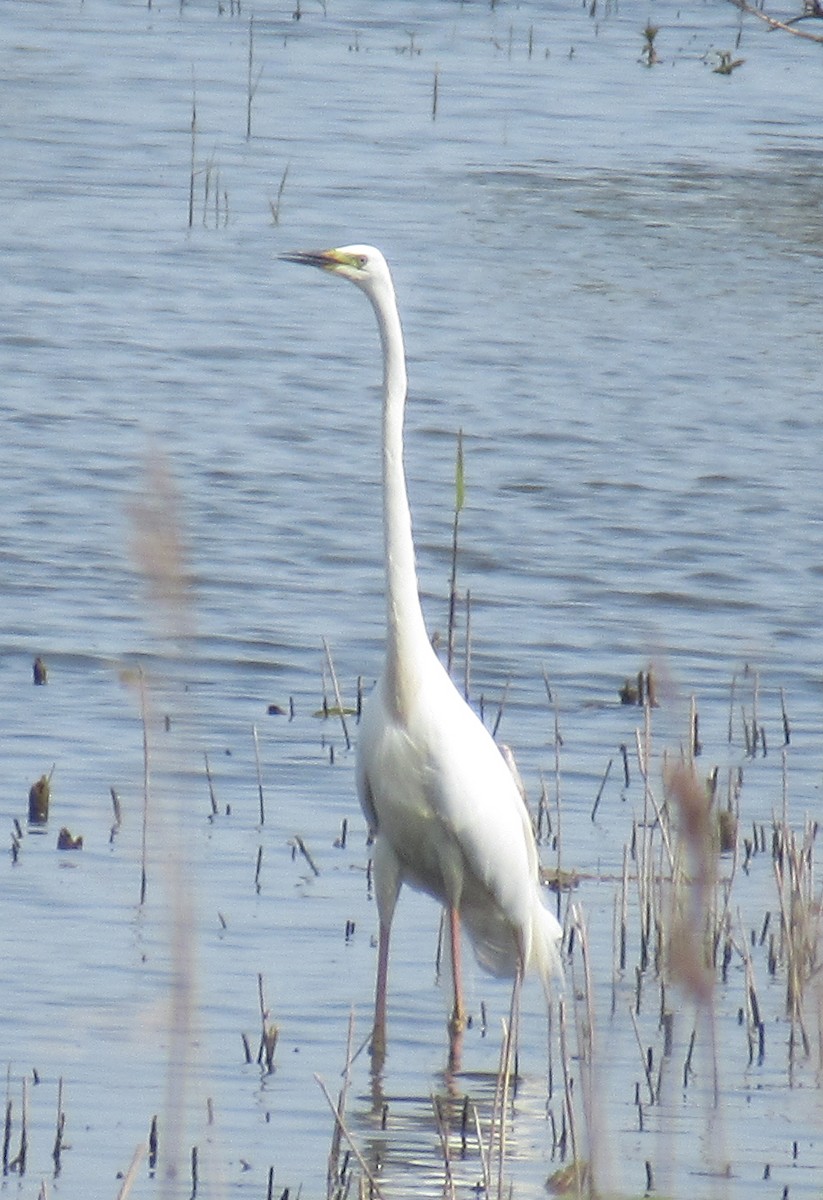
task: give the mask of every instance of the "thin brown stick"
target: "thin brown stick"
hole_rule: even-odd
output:
[[[351,741],[348,730],[338,682],[329,646],[325,636],[322,640],[328,667],[331,676],[337,710],[341,723],[347,750],[351,749]]]
[[[352,1137],[341,1117],[338,1113],[333,1099],[321,1077],[315,1073],[314,1077],[324,1096],[331,1110],[343,1136],[350,1146],[367,1180],[371,1190],[370,1195],[378,1200],[386,1200],[363,1156]]]
[[[445,1186],[442,1194],[450,1200],[455,1199],[455,1184],[453,1175],[449,1145],[449,1129],[441,1111],[439,1099],[433,1091],[430,1096],[437,1131],[443,1157],[445,1177]]]
[[[812,34],[797,28],[793,25],[777,20],[749,4],[746,0],[729,0],[741,11],[754,16],[763,21],[773,29],[779,29],[804,39],[823,44],[823,35]]]
[[[125,1200],[132,1188],[137,1177],[138,1172],[143,1159],[146,1153],[146,1143],[141,1143],[136,1148],[129,1166],[124,1176],[120,1190],[118,1191],[116,1200]]]

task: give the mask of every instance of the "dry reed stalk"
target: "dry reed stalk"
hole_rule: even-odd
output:
[[[252,112],[252,104],[257,85],[259,81],[259,74],[257,82],[253,82],[254,60],[254,15],[252,15],[249,22],[248,58],[247,63],[247,87],[246,110],[246,141],[250,140],[251,136]]]
[[[730,746],[733,740],[734,712],[735,710],[735,698],[737,678],[736,672],[733,672],[730,690],[729,711],[728,715],[727,734],[727,741]]]
[[[515,975],[509,1021],[502,1021],[503,1038],[497,1084],[495,1094],[495,1103],[490,1132],[489,1161],[492,1161],[495,1126],[497,1131],[497,1200],[502,1200],[504,1187],[506,1151],[507,1117],[512,1074],[512,1070],[519,1012],[520,975]]]
[[[785,693],[784,688],[780,688],[781,711],[782,725],[784,737],[784,746],[790,745],[790,727],[787,712]]]
[[[209,790],[211,814],[213,817],[217,815],[218,811],[214,782],[209,762],[208,753],[204,751],[205,771]]]
[[[52,1157],[54,1164],[54,1174],[56,1178],[61,1170],[61,1158],[66,1118],[66,1114],[63,1105],[63,1077],[61,1076],[58,1081],[57,1113],[55,1139],[52,1152]]]
[[[465,1128],[468,1118],[468,1114],[471,1113],[472,1121],[472,1129],[477,1149],[482,1175],[482,1183],[479,1187],[480,1194],[489,1200],[491,1192],[491,1185],[489,1165],[484,1144],[479,1115],[475,1104],[467,1095],[465,1098],[463,1123]],[[464,1146],[466,1146],[466,1141],[464,1132]]]
[[[590,815],[590,820],[594,823],[600,803],[613,763],[613,758],[609,758],[608,762],[599,786]]]
[[[315,862],[304,841],[300,835],[294,835],[294,845],[304,858],[315,877],[320,876],[320,871]]]
[[[606,1143],[601,1130],[600,1114],[595,1100],[597,1093],[595,1074],[596,1059],[594,997],[588,931],[580,907],[572,905],[570,911],[571,926],[579,946],[583,972],[582,984],[575,983],[574,987],[577,1047],[578,1060],[580,1067],[581,1100],[588,1150],[585,1171],[586,1191],[592,1199],[598,1195],[598,1182],[602,1175],[599,1157],[601,1149]],[[581,996],[585,1006],[581,1014]]]
[[[689,736],[689,746],[688,757],[691,762],[702,753],[702,747],[699,737],[698,726],[699,721],[696,703],[696,699],[693,694],[690,699]]]
[[[352,1009],[349,1015],[347,1031],[345,1062],[343,1072],[343,1081],[338,1096],[335,1121],[327,1164],[327,1200],[332,1200],[336,1189],[342,1181],[339,1166],[342,1131],[341,1126],[345,1113],[347,1098],[351,1080],[352,1052],[354,1025],[354,1013]]]
[[[465,484],[463,446],[463,432],[461,428],[458,432],[455,471],[455,503],[453,520],[447,632],[447,670],[451,675],[454,662],[456,636],[457,594],[457,571],[459,528],[459,520],[465,501]],[[435,108],[436,106],[436,82],[437,76],[435,73]]]
[[[10,1165],[10,1169],[15,1171],[21,1179],[27,1170],[28,1144],[29,1104],[27,1076],[22,1076],[21,1122],[20,1141],[17,1156]]]
[[[519,1025],[520,999],[522,981],[520,975],[515,975],[508,1019],[501,1020],[502,1037],[489,1130],[488,1144],[484,1152],[482,1141],[478,1140],[483,1166],[485,1193],[487,1197],[491,1197],[492,1179],[491,1163],[495,1160],[495,1143],[497,1143],[497,1181],[496,1188],[497,1198],[501,1200],[505,1174],[506,1134],[506,1116],[513,1071],[516,1075],[516,1048]]]
[[[7,1098],[6,1102],[4,1124],[2,1154],[2,1170],[3,1176],[7,1175],[10,1169],[9,1155],[13,1124],[13,1103],[11,1098]],[[7,1070],[7,1089],[9,1082],[9,1073]]]
[[[565,1000],[561,997],[558,1002],[559,1032],[561,1062],[564,1088],[564,1123],[568,1130],[571,1148],[575,1187],[575,1193],[578,1197],[582,1195],[583,1179],[583,1165],[579,1158],[573,1097],[573,1087],[566,1030]]]
[[[143,670],[139,667],[138,674],[139,699],[142,730],[143,772],[143,806],[141,840],[141,864],[140,907],[145,903],[147,888],[147,855],[148,827],[150,792],[150,764],[147,707],[145,680]]]
[[[636,1015],[634,1009],[630,1006],[628,1010],[630,1016],[647,1085],[649,1092],[649,1102],[652,1106],[656,1103],[657,1097],[654,1083],[651,1071],[650,1060],[643,1047]]]
[[[289,163],[287,163],[282,174],[275,201],[269,200],[269,204],[272,216],[273,225],[279,225],[281,203],[289,171]]]
[[[744,1011],[747,1015],[746,1025],[749,1050],[749,1064],[755,1061],[755,1045],[758,1049],[757,1059],[762,1062],[764,1050],[764,1033],[765,1029],[757,996],[754,967],[745,932],[741,929],[741,938],[736,947],[744,963],[745,997]]]
[[[443,1196],[450,1200],[455,1200],[456,1195],[454,1177],[452,1169],[449,1141],[448,1108],[444,1117],[438,1097],[433,1091],[430,1096],[435,1122],[435,1126],[440,1144],[444,1167],[444,1181]]]
[[[261,767],[257,726],[253,725],[252,730],[254,750],[259,803],[260,828],[265,824],[265,809]]]
[[[628,902],[628,846],[624,844],[623,851],[623,859],[621,889],[620,945],[619,968],[621,972],[626,969],[627,948]]]
[[[465,701],[469,704],[471,685],[471,658],[472,648],[471,603],[471,591],[467,588],[466,595],[466,613],[465,636],[464,671],[463,692]]]
[[[384,1196],[358,1147],[335,1106],[334,1101],[321,1077],[315,1073],[314,1078],[321,1090],[334,1116],[336,1123],[339,1127],[341,1135],[345,1138],[354,1154],[369,1185],[369,1200],[385,1200]]]
[[[559,709],[556,697],[554,697],[547,674],[544,667],[542,675],[548,701],[553,713],[554,780],[555,788],[555,809],[557,816],[557,822],[555,830],[556,858],[556,869],[560,879],[562,871],[562,834],[561,811],[561,751],[563,744],[559,721]]]
[[[193,74],[192,85],[192,108],[190,130],[190,168],[188,214],[188,226],[190,230],[193,226],[195,181],[196,175],[196,136],[197,130],[196,107],[196,88]]]
[[[126,1200],[131,1191],[137,1177],[139,1169],[146,1152],[146,1146],[144,1142],[137,1146],[135,1150],[128,1168],[124,1175],[122,1184],[117,1194],[116,1200]]]
[[[327,641],[324,636],[322,642],[335,696],[335,700],[337,712],[340,718],[347,750],[351,750],[352,745],[347,725],[345,712],[342,701],[337,678],[329,646]]]
[[[504,711],[508,697],[511,682],[511,678],[508,677],[504,686],[503,692],[499,703],[497,713],[491,731],[492,737],[496,739],[498,734]]]
[[[821,934],[821,898],[816,894],[813,866],[813,849],[818,825],[807,820],[801,843],[785,823],[776,828],[775,849],[773,862],[781,913],[781,953],[786,969],[786,1009],[790,1024],[789,1054],[791,1066],[798,1039],[806,1058],[811,1054],[811,1040],[807,1031],[804,1013],[806,986],[819,973],[818,956]]]
[[[798,28],[792,22],[799,18],[793,18],[788,21],[781,21],[768,15],[760,8],[754,6],[746,0],[732,0],[730,1],[743,12],[752,15],[764,22],[772,29],[779,29],[798,37],[819,43],[823,43],[823,35],[814,34]]]

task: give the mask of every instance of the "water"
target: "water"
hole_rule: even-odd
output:
[[[817,46],[743,22],[731,5],[653,6],[660,65],[638,64],[648,10],[500,4],[370,4],[255,7],[253,137],[245,140],[248,17],[217,6],[45,3],[6,6],[2,142],[4,302],[0,334],[3,440],[0,452],[1,708],[5,817],[25,823],[27,788],[54,764],[52,818],[44,836],[27,831],[3,869],[0,1039],[17,1150],[25,1078],[29,1119],[27,1170],[4,1181],[20,1195],[111,1195],[156,1112],[166,1150],[181,1119],[181,1194],[189,1195],[188,1147],[198,1146],[199,1195],[262,1195],[272,1165],[276,1192],[321,1194],[332,1124],[314,1073],[336,1094],[352,1007],[358,1043],[367,1032],[375,955],[362,823],[340,724],[320,719],[325,636],[346,698],[378,671],[382,616],[375,335],[365,302],[353,290],[276,261],[278,251],[367,239],[386,249],[400,294],[411,369],[406,458],[429,628],[445,630],[456,431],[464,429],[468,491],[461,527],[460,585],[472,591],[472,693],[492,714],[510,680],[501,733],[514,747],[532,799],[554,783],[553,721],[542,673],[553,687],[562,737],[563,862],[583,876],[574,896],[589,924],[595,975],[601,1137],[607,1188],[637,1196],[651,1162],[657,1187],[682,1196],[818,1195],[821,1115],[814,1060],[788,1076],[783,978],[769,979],[763,947],[752,950],[766,1029],[766,1059],[748,1066],[740,956],[717,997],[722,1122],[711,1111],[711,1058],[702,1026],[689,1088],[680,1083],[694,1017],[681,999],[660,1105],[646,1105],[641,1132],[633,1091],[645,1078],[627,1011],[635,991],[631,966],[612,999],[612,908],[641,783],[623,788],[618,746],[633,746],[639,712],[616,703],[620,684],[654,659],[664,702],[654,716],[656,748],[680,745],[692,693],[700,709],[705,769],[744,766],[743,825],[764,821],[783,805],[781,687],[792,725],[787,764],[792,825],[819,811],[821,697],[819,303],[823,278],[823,149],[812,104],[819,73]],[[386,1194],[442,1194],[443,1168],[429,1095],[443,1086],[445,991],[433,987],[437,910],[426,898],[403,894],[394,938],[386,1129],[362,1059],[356,1063],[347,1120],[367,1159],[379,1152]],[[551,1171],[540,995],[526,991],[510,1172],[518,1196],[539,1196]],[[158,489],[158,464],[171,473],[182,532],[190,584],[185,612],[152,602],[136,548],[141,512]],[[463,1091],[489,1104],[507,991],[473,969]],[[779,916],[769,854],[734,879],[735,936]],[[150,678],[151,799],[147,902],[139,906],[144,769],[137,666]],[[258,978],[280,1035],[273,1076],[244,1061],[243,1033],[256,1053],[260,1024]],[[769,755],[744,758],[739,707],[752,711],[755,671]],[[193,984],[191,1038],[174,1039],[168,1006],[177,982]],[[642,1045],[660,1045],[652,981],[639,1020]],[[51,1158],[60,1078],[67,1124],[58,1176]],[[187,228],[193,94],[197,118],[194,226]],[[261,830],[252,726],[258,725],[267,820]],[[746,58],[730,78],[712,74],[715,50]],[[82,853],[56,854],[60,825],[85,838]],[[142,1164],[132,1195],[160,1195],[160,1181]],[[480,1173],[473,1154],[454,1169],[464,1194]],[[31,687],[31,660],[44,654],[50,685]],[[730,685],[737,674],[734,744],[727,744]],[[590,812],[609,758],[615,759],[594,824]],[[112,836],[111,786],[120,794],[124,823]],[[203,754],[208,753],[219,813],[212,815]],[[184,946],[174,943],[175,920],[190,922]],[[295,847],[302,836],[319,875]]]

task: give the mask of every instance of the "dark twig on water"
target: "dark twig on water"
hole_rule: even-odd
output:
[[[252,725],[252,731],[255,755],[255,759],[259,802],[259,814],[261,828],[265,822],[265,812],[264,797],[261,768],[260,759],[258,733],[256,725]]]
[[[781,21],[771,17],[745,0],[729,0],[741,11],[754,16],[767,24],[773,29],[779,29],[801,38],[823,44],[823,35],[813,34],[797,28],[795,23]]]
[[[319,876],[320,872],[304,842],[300,835],[295,835],[294,840],[296,846],[305,859],[309,866],[315,876]]]
[[[205,769],[209,792],[211,811],[211,816],[216,816],[218,811],[215,789],[208,756],[208,752],[204,752]]]

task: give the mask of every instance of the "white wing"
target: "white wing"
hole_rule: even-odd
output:
[[[487,730],[460,696],[434,654],[419,675],[419,686],[402,722],[390,720],[382,679],[364,711],[358,750],[358,782],[364,810],[378,837],[378,900],[392,907],[402,879],[449,904],[457,904],[481,965],[494,974],[514,975],[522,956],[526,966],[536,965],[544,977],[556,969],[555,944],[561,930],[540,901],[537,852],[526,808],[506,762]]]

